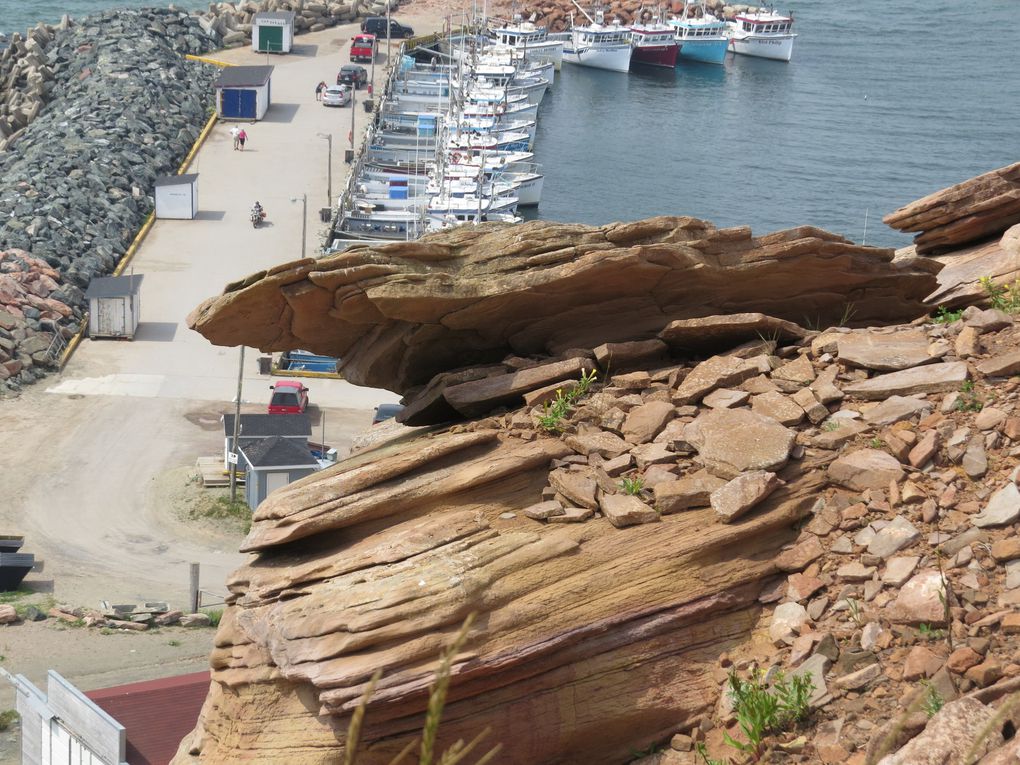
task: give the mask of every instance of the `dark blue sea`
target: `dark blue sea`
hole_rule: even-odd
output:
[[[910,239],[884,226],[880,217],[905,203],[978,174],[1020,160],[1020,77],[1015,68],[1020,42],[1017,0],[984,0],[978,3],[941,0],[862,0],[790,3],[799,35],[791,64],[729,54],[724,66],[689,63],[674,71],[606,72],[565,64],[540,109],[536,153],[547,174],[538,218],[596,224],[666,214],[694,215],[724,226],[747,224],[757,233],[803,224],[820,226],[861,242],[867,217],[867,244],[902,246]]]
[[[541,108],[536,153],[547,174],[539,218],[597,223],[667,214],[690,214],[724,226],[748,224],[758,233],[801,224],[817,225],[861,242],[867,218],[867,243],[898,247],[910,239],[883,226],[881,217],[906,202],[988,170],[1020,160],[1020,77],[1015,68],[1020,42],[1017,0],[922,0],[795,1],[779,8],[795,11],[797,40],[791,64],[730,55],[723,66],[689,63],[673,71],[650,70],[621,74],[564,65]],[[40,20],[57,21],[63,12],[79,17],[105,8],[152,5],[151,0],[112,3],[101,0],[0,0],[0,32],[22,30]],[[180,0],[178,8],[206,7],[200,0]]]

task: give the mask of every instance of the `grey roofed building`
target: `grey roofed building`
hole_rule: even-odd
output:
[[[194,174],[183,174],[157,177],[154,184],[156,187],[187,184],[194,182],[198,177],[198,173]]]
[[[309,438],[312,434],[311,422],[307,414],[241,414],[239,436],[249,439],[275,436],[298,437]],[[223,414],[221,418],[223,425],[225,437],[232,438],[234,425],[234,414]]]
[[[279,11],[277,12],[260,12],[255,14],[253,18],[253,23],[263,19],[270,20],[277,20],[287,22],[294,22],[297,13],[293,11]]]
[[[232,88],[259,87],[265,85],[269,80],[274,69],[274,66],[231,66],[223,69],[220,75],[214,83],[214,88]]]
[[[253,469],[280,468],[299,468],[308,467],[318,469],[318,463],[306,445],[296,443],[292,440],[278,436],[272,436],[245,445],[241,448],[248,463]]]
[[[144,275],[139,274],[135,275],[106,277],[92,278],[85,294],[85,299],[97,298],[120,297],[131,295],[137,293]]]

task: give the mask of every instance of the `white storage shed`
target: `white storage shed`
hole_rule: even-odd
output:
[[[140,317],[140,286],[143,276],[139,275],[93,278],[84,296],[89,302],[89,336],[93,338],[109,337],[133,339]]]
[[[187,220],[195,218],[198,210],[197,193],[197,184],[198,174],[184,174],[157,178],[155,182],[155,214],[157,219],[178,219]]]
[[[252,48],[254,52],[279,53],[289,53],[293,47],[295,12],[287,12],[264,12],[255,14],[252,21]]]
[[[216,103],[218,116],[222,119],[259,120],[264,116],[271,102],[271,77],[274,66],[232,66],[224,68],[213,85],[217,93]]]

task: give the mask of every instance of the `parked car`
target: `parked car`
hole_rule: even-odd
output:
[[[361,31],[373,34],[377,37],[383,38],[387,36],[386,17],[369,17],[364,20],[361,25]],[[412,28],[401,24],[394,19],[390,19],[390,24],[389,29],[391,38],[409,38],[414,36],[414,32]]]
[[[364,67],[357,65],[350,64],[342,66],[337,76],[337,85],[344,84],[349,85],[356,90],[368,82],[368,72]]]
[[[365,62],[370,63],[374,60],[377,50],[377,39],[375,35],[362,33],[354,36],[351,44],[350,53],[350,62]]]
[[[348,88],[344,85],[329,86],[323,91],[322,98],[322,102],[324,106],[334,106],[343,107],[350,103],[351,99],[351,94]]]
[[[372,423],[374,425],[378,424],[394,417],[405,408],[401,405],[397,404],[381,404],[375,407],[375,411]]]
[[[306,411],[308,404],[308,390],[301,382],[294,380],[280,380],[270,388],[273,392],[268,408],[268,414],[300,414]]]

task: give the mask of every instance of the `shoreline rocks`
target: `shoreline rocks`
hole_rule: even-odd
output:
[[[205,54],[219,47],[218,39],[203,32],[195,18],[181,11],[149,9],[108,12],[86,18],[79,24],[56,29],[45,47],[35,39],[46,39],[41,27],[19,48],[17,37],[0,59],[0,71],[21,72],[9,51],[23,48],[35,63],[27,71],[48,71],[39,95],[47,101],[34,120],[3,140],[8,150],[0,152],[0,250],[16,253],[4,262],[25,264],[27,254],[33,262],[30,269],[61,284],[53,298],[70,310],[48,309],[61,315],[51,318],[61,334],[75,326],[84,312],[83,293],[92,277],[111,274],[153,207],[152,194],[155,177],[175,173],[207,120],[215,73],[209,66],[185,60],[184,53]],[[19,371],[0,383],[0,395],[35,379],[34,372]],[[30,321],[38,318],[29,313],[39,308],[29,302],[5,303]],[[10,94],[9,80],[2,81]]]

